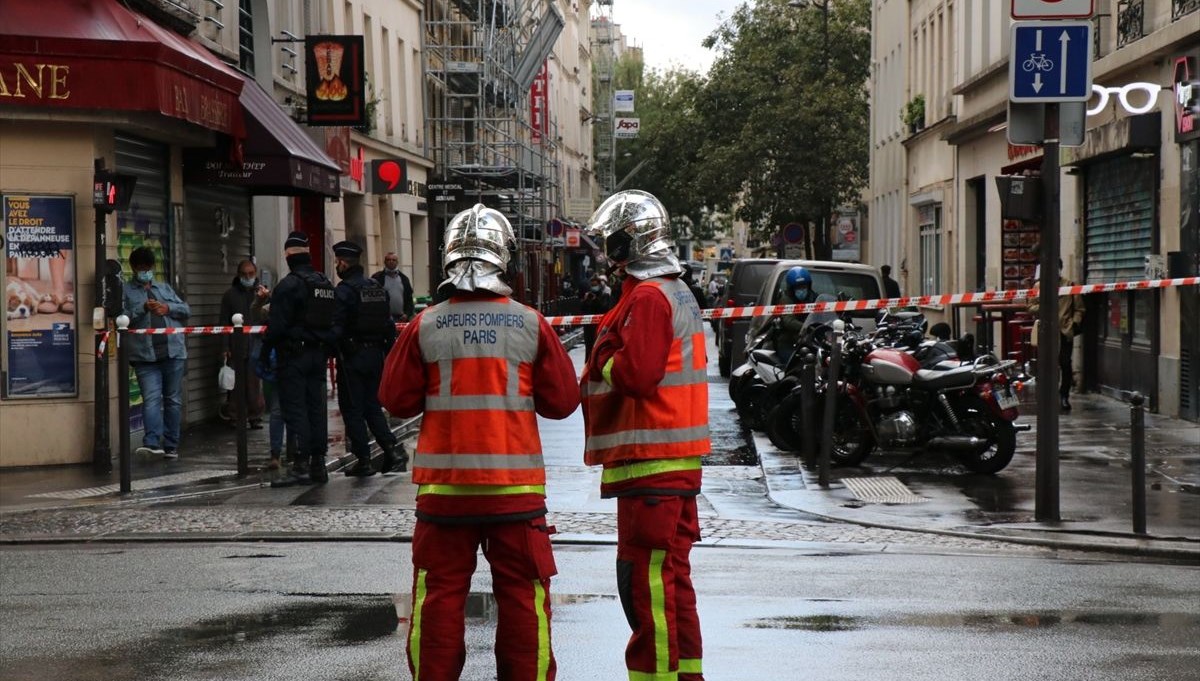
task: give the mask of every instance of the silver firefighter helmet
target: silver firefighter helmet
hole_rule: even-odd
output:
[[[618,192],[607,198],[592,215],[587,230],[589,236],[603,238],[606,257],[615,264],[623,264],[643,258],[662,255],[672,252],[674,248],[667,211],[658,199],[649,193],[638,190],[627,190]]]
[[[454,263],[464,259],[475,259],[491,263],[506,271],[510,256],[510,246],[515,244],[515,237],[510,223],[502,213],[481,204],[477,204],[471,208],[457,214],[450,222],[445,232],[443,259],[443,272]]]

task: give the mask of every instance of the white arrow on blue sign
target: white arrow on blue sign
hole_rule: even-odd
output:
[[[1092,96],[1092,25],[1090,21],[1032,21],[1012,23],[1011,42],[1009,75],[1010,87],[1009,100],[1015,102],[1038,103],[1086,101]]]

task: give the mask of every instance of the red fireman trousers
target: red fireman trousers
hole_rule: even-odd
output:
[[[455,525],[417,520],[412,546],[414,570],[412,610],[408,640],[408,662],[413,681],[458,681],[465,662],[465,607],[480,545],[491,567],[493,591],[498,613],[495,647],[498,681],[554,681],[557,669],[551,648],[549,586],[556,569],[545,518],[522,521]]]
[[[632,632],[625,655],[629,681],[703,681],[701,635],[694,588],[691,581],[690,552],[693,543],[700,538],[695,496],[630,496],[618,498],[618,537],[617,560],[618,592]]]

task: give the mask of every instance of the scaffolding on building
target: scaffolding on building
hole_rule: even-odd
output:
[[[597,13],[591,21],[591,45],[593,60],[593,81],[594,104],[593,139],[596,175],[601,200],[613,193],[615,184],[615,141],[613,135],[614,78],[617,60],[616,31],[612,16],[613,0],[599,0],[596,5]]]
[[[478,202],[501,211],[508,217],[518,238],[518,253],[509,266],[517,298],[533,305],[541,302],[546,285],[539,271],[547,238],[546,226],[551,218],[561,213],[563,201],[559,184],[558,127],[549,115],[544,75],[546,61],[565,22],[550,0],[427,0],[422,54],[426,88],[426,139],[435,168],[431,183],[453,183],[464,188],[457,200],[444,202],[430,214],[438,228],[430,236],[440,244],[441,229],[454,213]]]

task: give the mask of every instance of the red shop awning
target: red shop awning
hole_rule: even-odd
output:
[[[240,138],[246,133],[238,99],[244,81],[219,65],[219,61],[204,48],[111,0],[3,0],[0,4],[0,107],[17,106],[45,109],[89,109],[156,112]]]
[[[340,195],[340,167],[287,114],[265,90],[250,78],[238,75],[246,80],[239,99],[246,116],[247,135],[241,151],[241,162],[236,162],[226,148],[190,148],[184,150],[184,175],[186,181],[207,184],[224,184],[250,187],[252,193],[279,196],[314,194],[336,197]]]

